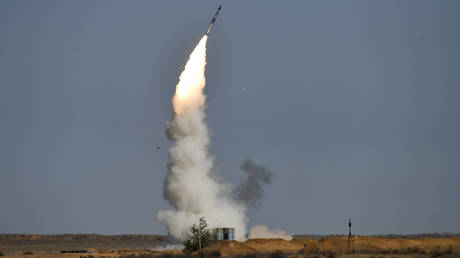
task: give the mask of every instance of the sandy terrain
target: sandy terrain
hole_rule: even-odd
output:
[[[8,235],[10,236],[0,235],[0,250],[9,257],[128,257],[161,257],[185,256],[180,250],[164,251],[152,251],[153,246],[165,246],[171,243],[166,236],[141,235],[119,236],[84,235],[40,236]],[[278,257],[282,256],[287,257],[337,257],[346,256],[347,242],[347,236],[334,236],[320,239],[310,238],[296,238],[290,241],[279,239],[252,239],[244,242],[230,241],[219,241],[203,250],[206,257],[226,256],[237,257]],[[354,253],[353,257],[433,257],[437,256],[460,257],[460,237],[444,238],[423,238],[417,239],[376,237],[370,236],[357,236],[353,238]],[[89,254],[61,254],[59,250],[81,250],[83,249],[93,252]],[[34,255],[22,255],[25,251],[32,251]]]
[[[77,234],[55,235],[32,235],[14,234],[10,235],[4,234],[0,234],[0,251],[5,255],[20,255],[27,251],[33,252],[35,254],[55,254],[70,256],[73,254],[59,254],[63,250],[86,250],[94,252],[99,252],[110,253],[113,251],[122,251],[131,250],[135,251],[146,250],[151,250],[155,247],[171,245],[173,243],[167,236],[157,235],[119,235],[107,236],[95,234]]]
[[[209,254],[219,250],[222,256],[237,255],[252,253],[256,253],[263,254],[272,253],[278,250],[291,255],[312,256],[322,254],[326,256],[331,255],[339,256],[346,254],[347,246],[347,238],[344,236],[331,237],[320,240],[311,239],[307,238],[303,239],[294,239],[290,241],[279,239],[253,239],[240,243],[233,241],[223,241],[206,248],[205,251]],[[404,255],[414,255],[449,254],[460,256],[460,237],[445,239],[435,239],[431,238],[419,239],[383,238],[367,236],[362,236],[353,238],[353,243],[355,254]]]

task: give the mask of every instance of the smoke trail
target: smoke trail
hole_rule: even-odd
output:
[[[159,246],[152,248],[153,251],[157,251],[174,250],[180,250],[184,249],[185,246],[182,244],[167,244],[169,245]]]
[[[260,238],[280,238],[286,240],[292,240],[293,237],[286,232],[282,230],[269,230],[267,226],[263,225],[257,225],[253,227],[252,227],[249,233],[249,239]]]
[[[245,181],[236,189],[237,198],[240,202],[251,205],[256,206],[259,204],[263,194],[263,184],[270,184],[273,173],[267,168],[261,165],[255,164],[251,159],[247,159],[241,164],[240,168],[247,173],[247,177]]]
[[[166,123],[166,134],[174,143],[169,152],[170,162],[168,163],[163,192],[164,197],[174,209],[159,211],[156,216],[158,220],[166,225],[169,234],[179,240],[183,240],[190,226],[197,223],[198,217],[204,216],[210,228],[217,227],[235,227],[236,239],[244,237],[246,219],[245,215],[246,209],[244,205],[234,200],[231,195],[231,186],[217,180],[210,174],[213,166],[213,160],[208,151],[210,144],[209,130],[205,121],[206,116],[205,109],[206,97],[203,92],[205,85],[206,48],[207,37],[205,34],[191,54],[181,75],[172,101],[174,110],[174,117]]]

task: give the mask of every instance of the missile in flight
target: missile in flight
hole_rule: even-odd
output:
[[[205,34],[205,35],[209,35],[213,26],[216,21],[216,19],[218,15],[220,10],[221,10],[222,6],[222,4],[218,7],[217,11],[214,16],[210,24],[206,33]]]

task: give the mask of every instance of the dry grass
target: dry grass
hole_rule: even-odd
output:
[[[353,242],[355,253],[351,255],[346,255],[347,239],[344,235],[323,238],[319,240],[306,238],[288,241],[280,239],[252,239],[244,242],[230,241],[219,241],[204,249],[203,254],[207,257],[264,258],[297,257],[409,257],[460,257],[460,237],[452,238],[425,238],[421,239],[391,238],[364,236],[354,237]],[[28,239],[21,252],[12,257],[45,257],[50,258],[67,257],[71,258],[82,257],[88,258],[93,257],[112,257],[145,258],[150,257],[177,258],[198,257],[198,253],[186,254],[179,250],[159,251],[131,248],[125,245],[117,248],[115,240],[109,242],[113,249],[88,249],[94,253],[88,254],[61,254],[56,251],[40,251],[31,247],[31,241],[37,241],[41,243],[39,239],[32,240]],[[54,250],[63,249],[56,240]],[[17,250],[21,250],[21,241],[15,243]],[[32,255],[23,255],[25,250],[31,250]],[[125,244],[126,239],[120,240]],[[5,255],[10,255],[2,250]],[[135,245],[135,241],[131,241],[133,245]]]

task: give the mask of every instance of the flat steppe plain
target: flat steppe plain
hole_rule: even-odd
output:
[[[397,235],[375,236],[353,236],[353,243],[354,254],[347,254],[347,236],[342,235],[330,236],[306,235],[297,235],[290,241],[279,239],[251,239],[244,242],[230,241],[219,241],[204,249],[204,257],[211,257],[223,256],[232,257],[249,257],[253,258],[260,257],[272,258],[285,257],[460,257],[460,235],[450,234],[426,234],[424,235]],[[153,249],[175,245],[173,241],[166,236],[160,235],[113,235],[109,236],[94,234],[37,235],[7,234],[0,234],[0,251],[7,257],[122,257],[184,257],[197,256],[198,254],[185,254],[178,250],[158,251]],[[62,254],[61,250],[85,250],[92,253],[76,253]],[[25,251],[33,254],[24,255]]]

